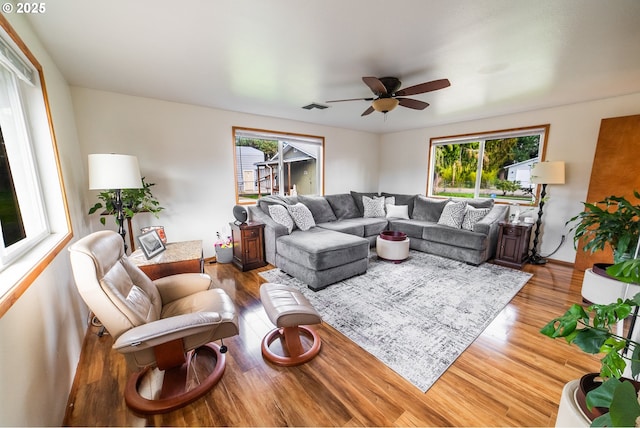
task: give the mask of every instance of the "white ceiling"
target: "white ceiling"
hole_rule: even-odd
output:
[[[46,13],[28,18],[68,82],[73,85],[236,111],[379,133],[418,128],[640,92],[640,0],[312,0],[57,0],[46,2]],[[448,77],[452,87],[412,97],[432,104],[422,111],[399,107],[385,116],[377,112],[365,117],[359,116],[370,105],[365,101],[335,103],[325,110],[303,110],[302,106],[334,99],[369,97],[371,93],[361,76],[394,76],[402,79],[402,87]]]

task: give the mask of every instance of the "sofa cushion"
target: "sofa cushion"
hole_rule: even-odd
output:
[[[332,209],[328,201],[324,197],[320,196],[308,196],[300,195],[298,197],[298,201],[306,206],[311,212],[316,223],[328,222],[338,220]]]
[[[362,222],[363,218],[354,218],[352,219],[345,219],[332,222],[321,223],[317,224],[318,227],[335,231],[349,234],[361,237],[364,237],[364,223]]]
[[[438,224],[451,227],[458,229],[462,228],[462,221],[464,220],[464,216],[467,207],[467,203],[463,201],[457,202],[450,201],[445,205],[441,215],[439,220],[438,218]]]
[[[406,234],[409,238],[413,238],[422,239],[423,235],[424,228],[428,225],[432,225],[434,223],[425,221],[412,219],[411,220],[399,219],[390,219],[389,222],[388,229],[392,231],[402,232]]]
[[[349,194],[337,194],[333,195],[326,195],[325,198],[331,207],[334,213],[338,220],[344,219],[348,219],[352,218],[361,217],[361,214],[355,202],[353,197]]]
[[[495,200],[493,199],[468,199],[464,201],[466,201],[468,205],[469,205],[475,208],[491,208],[495,205]]]
[[[422,239],[433,242],[436,242],[462,248],[467,248],[481,251],[485,249],[488,240],[485,234],[469,231],[462,229],[457,229],[450,227],[431,223],[426,225],[423,229],[423,234]]]
[[[282,236],[276,241],[277,253],[282,256],[312,270],[323,270],[350,263],[358,260],[367,259],[369,250],[369,241],[363,238],[318,227],[315,227],[305,232],[297,230],[288,235]]]
[[[311,212],[303,203],[298,203],[294,205],[288,205],[287,208],[288,211],[295,223],[297,227],[303,231],[306,231],[315,226],[315,222],[313,216]]]
[[[271,217],[275,222],[282,225],[286,227],[289,233],[291,233],[295,226],[295,224],[288,211],[286,207],[279,205],[272,205],[268,206],[268,210]]]
[[[362,199],[363,196],[366,196],[372,198],[375,196],[380,196],[376,193],[366,193],[351,191],[351,195],[359,211],[359,215],[361,218],[364,214],[364,209]]]
[[[437,222],[439,219],[444,208],[451,199],[445,199],[429,198],[419,195],[414,200],[414,207],[411,216],[411,218],[424,221]]]
[[[385,217],[385,198],[371,198],[363,195],[362,199],[364,211],[363,212],[363,217],[368,218]]]
[[[387,197],[395,197],[395,205],[408,205],[408,212],[410,216],[413,211],[414,207],[414,200],[418,195],[399,194],[383,192],[382,191],[381,195]]]
[[[466,210],[462,224],[462,229],[469,230],[473,230],[475,224],[487,215],[492,208],[475,208],[471,205],[467,205]]]
[[[292,202],[290,198],[277,195],[268,195],[259,199],[257,203],[258,207],[260,207],[264,213],[269,214],[268,206],[272,205],[279,205],[286,206],[290,204],[296,202]]]

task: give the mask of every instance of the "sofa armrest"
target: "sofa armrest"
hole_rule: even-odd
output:
[[[487,259],[490,259],[494,257],[498,241],[499,227],[499,222],[506,220],[508,213],[508,206],[504,205],[495,205],[488,214],[474,226],[474,231],[487,235],[488,242],[487,243]]]
[[[264,234],[265,257],[267,262],[275,266],[276,246],[276,242],[279,237],[286,235],[288,235],[288,231],[286,227],[276,222],[267,214],[257,206],[249,206],[248,208],[251,220],[260,222],[265,224]]]
[[[508,206],[504,205],[494,205],[487,215],[475,224],[473,230],[475,232],[482,233],[488,236],[493,229],[497,230],[500,221],[506,220],[508,210]]]

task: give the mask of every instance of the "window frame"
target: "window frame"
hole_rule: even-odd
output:
[[[238,133],[243,133],[254,134],[258,137],[272,137],[278,140],[278,150],[281,154],[283,144],[281,140],[286,140],[288,136],[291,140],[300,139],[310,139],[319,141],[320,151],[319,161],[320,163],[317,173],[319,176],[317,188],[319,195],[324,195],[325,159],[325,138],[321,136],[288,132],[233,126],[232,129],[232,138],[234,162],[234,183],[236,204],[241,205],[253,205],[258,201],[244,201],[240,200],[238,177],[240,172],[237,157],[236,142]],[[280,182],[279,189],[279,194],[284,194],[284,186],[282,182],[284,179],[284,174],[278,174]],[[285,163],[281,160],[280,164]]]
[[[1,282],[5,285],[0,291],[0,317],[2,317],[64,248],[73,236],[73,232],[58,150],[43,70],[41,65],[4,16],[0,15],[0,28],[5,42],[28,63],[33,67],[38,77],[36,88],[38,93],[22,98],[23,106],[22,114],[26,116],[28,137],[30,139],[34,165],[36,169],[35,174],[40,177],[41,201],[44,207],[48,225],[47,232],[16,258],[8,263],[0,273]],[[48,180],[47,185],[43,186],[43,180]],[[49,195],[46,190],[52,190]]]
[[[523,127],[472,133],[430,138],[429,146],[426,190],[425,195],[429,197],[446,199],[448,197],[432,194],[435,163],[436,159],[435,150],[437,146],[449,144],[462,144],[474,142],[480,142],[480,145],[484,151],[484,143],[488,140],[521,137],[537,134],[541,134],[538,153],[539,153],[537,162],[541,162],[545,160],[546,156],[546,151],[550,128],[550,124]],[[476,174],[476,182],[474,186],[474,198],[481,199],[494,199],[496,203],[511,204],[515,203],[518,204],[524,203],[524,200],[502,199],[500,197],[492,198],[483,197],[479,195],[479,188],[481,181],[481,174]],[[534,201],[536,206],[539,199],[540,188],[540,184],[534,184],[535,188],[532,199],[532,206]],[[481,172],[482,162],[478,162],[478,171]]]

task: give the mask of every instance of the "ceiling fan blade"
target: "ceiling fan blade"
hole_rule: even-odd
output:
[[[413,109],[420,110],[422,110],[429,106],[429,103],[424,102],[419,100],[406,98],[395,98],[399,101],[399,105]]]
[[[379,95],[383,94],[387,94],[387,90],[385,86],[382,82],[382,81],[375,77],[363,77],[362,79],[367,86],[372,90],[374,94]]]
[[[361,116],[365,116],[371,114],[374,110],[373,106],[371,106],[361,114]]]
[[[353,98],[351,99],[344,99],[336,100],[326,101],[326,103],[340,102],[351,101],[373,101],[374,98]]]
[[[450,86],[450,83],[448,79],[441,79],[420,84],[402,89],[396,92],[395,95],[399,96],[403,96],[414,95],[428,92],[445,88]]]

